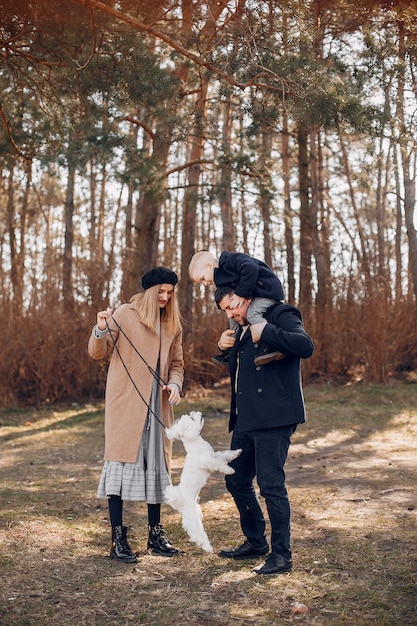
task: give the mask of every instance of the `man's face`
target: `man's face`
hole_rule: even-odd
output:
[[[247,316],[247,311],[250,304],[252,300],[246,299],[244,300],[243,304],[238,307],[232,309],[230,308],[231,296],[226,294],[219,303],[220,308],[226,313],[228,319],[233,319],[237,321],[239,325],[244,326],[248,325]]]

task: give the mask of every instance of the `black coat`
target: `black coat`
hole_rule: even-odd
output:
[[[232,392],[229,431],[233,430],[238,419],[238,427],[240,432],[266,429],[304,422],[306,418],[301,379],[301,359],[310,357],[313,353],[314,347],[312,340],[304,328],[300,311],[291,305],[279,303],[267,310],[265,317],[268,322],[263,331],[261,340],[268,344],[271,348],[287,355],[284,359],[261,366],[254,365],[254,358],[259,351],[259,344],[253,344],[249,328],[242,338],[238,338],[231,352],[229,362]],[[238,387],[236,391],[235,386],[236,371],[239,362]]]
[[[283,288],[280,280],[268,265],[262,261],[243,253],[232,253],[225,251],[221,253],[219,260],[219,267],[214,269],[214,281],[217,288],[226,285],[232,287],[236,295],[244,298],[251,299],[257,297],[262,297],[274,300],[283,300],[284,296]]]

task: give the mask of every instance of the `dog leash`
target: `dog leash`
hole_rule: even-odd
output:
[[[146,406],[148,410],[155,418],[159,422],[163,428],[167,428],[159,418],[152,409],[143,396],[135,382],[126,365],[121,354],[116,341],[109,326],[107,319],[105,319],[106,326],[112,340],[113,345],[129,378],[138,394]],[[151,367],[140,353],[115,319],[111,318],[132,347],[148,368],[155,380],[157,381],[161,388],[168,385],[157,372]]]
[[[112,315],[112,320],[116,325],[121,333],[122,333],[136,353],[147,367],[151,373],[153,377],[157,380],[159,385],[162,387],[167,385],[163,378],[150,366],[136,347],[118,323],[116,319]],[[111,333],[111,329],[109,327],[107,319],[105,320],[108,331]],[[112,335],[111,335],[114,345],[116,344]]]

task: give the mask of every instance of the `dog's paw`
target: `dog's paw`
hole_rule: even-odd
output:
[[[166,428],[165,431],[166,436],[169,440],[173,440],[177,437],[177,433],[171,428]]]
[[[241,454],[242,450],[243,449],[238,449],[234,450],[230,450],[228,453],[227,458],[228,461],[231,461],[238,457]]]
[[[204,551],[209,553],[213,553],[213,548],[210,543],[205,543],[199,546],[204,550]]]
[[[225,466],[227,467],[224,470],[224,474],[229,475],[231,475],[235,473],[235,469],[229,466]]]

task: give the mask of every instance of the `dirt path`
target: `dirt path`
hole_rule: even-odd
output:
[[[142,505],[126,505],[126,519],[131,527],[131,544],[140,554],[134,567],[109,561],[109,530],[106,503],[95,498],[103,445],[102,412],[94,407],[76,407],[23,414],[6,412],[0,416],[0,564],[3,578],[0,593],[0,624],[7,626],[84,625],[214,626],[238,624],[285,624],[289,623],[378,626],[416,624],[417,538],[416,452],[417,448],[417,385],[403,385],[386,388],[339,389],[315,388],[305,390],[309,419],[295,434],[287,469],[288,486],[292,505],[292,531],[295,568],[290,575],[261,579],[251,572],[257,562],[231,563],[216,556],[219,548],[238,544],[242,539],[235,507],[225,490],[223,476],[213,474],[201,494],[204,523],[216,553],[206,554],[189,542],[175,510],[164,511],[164,521],[172,541],[182,550],[177,559],[163,559],[146,554],[146,516]],[[190,397],[181,409],[202,408],[206,418],[204,435],[216,449],[230,445],[227,430],[227,396],[217,390],[202,398]],[[178,478],[183,462],[182,446],[177,442],[174,448],[174,483]],[[305,616],[293,612],[299,603],[308,608]]]

